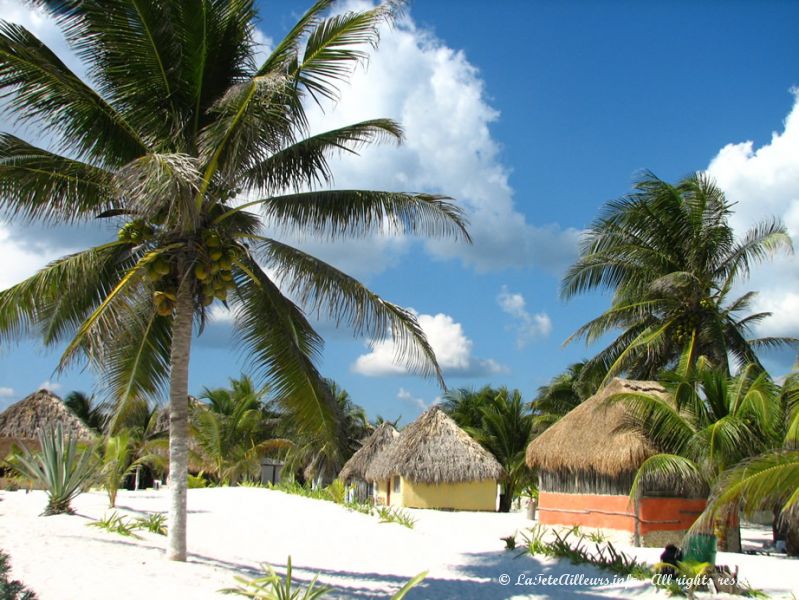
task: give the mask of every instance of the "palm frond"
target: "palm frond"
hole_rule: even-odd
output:
[[[329,190],[300,193],[258,200],[244,204],[238,210],[261,204],[264,217],[274,226],[288,230],[307,233],[312,231],[318,236],[333,240],[343,237],[365,237],[372,234],[401,233],[458,238],[470,242],[465,215],[462,209],[450,202],[446,196],[358,190]],[[217,219],[221,222],[229,213]]]
[[[0,96],[14,99],[13,116],[27,122],[47,124],[47,131],[60,134],[62,145],[75,155],[86,157],[108,166],[119,166],[146,152],[149,145],[122,115],[66,67],[58,57],[29,31],[20,25],[0,21]]]
[[[322,341],[297,307],[287,299],[254,261],[245,259],[238,263],[236,317],[235,327],[238,339],[252,358],[253,366],[266,375],[275,395],[293,409],[298,427],[317,434],[322,438],[335,438],[335,404],[328,388],[313,363],[321,349]]]
[[[289,189],[298,191],[305,187],[323,183],[330,183],[333,176],[327,161],[327,156],[334,152],[343,152],[354,153],[367,144],[392,139],[398,142],[402,139],[402,130],[394,121],[387,119],[376,119],[358,123],[305,138],[251,166],[239,176],[248,189],[268,196]]]
[[[0,132],[0,207],[10,219],[17,218],[47,222],[71,222],[92,217],[113,205],[112,175],[103,169],[38,148],[10,134]]]
[[[375,340],[392,339],[396,349],[396,359],[407,365],[410,370],[426,376],[435,375],[441,386],[445,388],[443,378],[433,351],[413,314],[409,311],[384,300],[355,279],[314,257],[292,247],[273,240],[264,239],[261,245],[266,262],[283,275],[287,293],[298,299],[301,304],[318,315],[324,314],[338,324],[344,322],[352,328],[357,337],[366,336]]]

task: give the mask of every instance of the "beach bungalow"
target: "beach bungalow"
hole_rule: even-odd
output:
[[[362,445],[343,466],[338,476],[346,485],[354,487],[353,501],[364,502],[374,497],[374,485],[368,481],[366,474],[367,469],[377,456],[381,452],[396,440],[399,434],[392,424],[384,422],[375,429],[370,436],[366,438]]]
[[[701,493],[676,493],[674,489],[645,489],[641,498],[631,502],[629,495],[635,474],[640,465],[657,451],[641,433],[626,427],[626,409],[621,402],[608,403],[607,399],[617,393],[640,392],[665,396],[666,390],[656,382],[624,380],[615,377],[607,386],[575,408],[530,443],[526,456],[527,464],[539,471],[539,522],[548,525],[582,526],[629,533],[632,543],[645,546],[662,546],[670,542],[678,542],[705,507],[706,502]]]
[[[395,441],[378,454],[366,471],[367,480],[374,482],[377,503],[396,507],[496,511],[498,502],[498,480],[503,476],[503,469],[493,456],[475,441],[438,407],[434,406],[401,431]]]
[[[24,446],[31,450],[39,450],[38,434],[46,426],[61,425],[65,435],[74,435],[78,440],[90,441],[95,437],[93,433],[62,401],[58,396],[47,390],[41,389],[7,408],[4,412],[0,413],[0,460],[8,455],[14,446]]]

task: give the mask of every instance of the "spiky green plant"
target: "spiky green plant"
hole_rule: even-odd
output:
[[[391,507],[378,507],[377,511],[379,519],[379,523],[396,523],[408,528],[413,529],[417,520],[409,513],[401,508]]]
[[[116,533],[123,536],[136,538],[140,537],[134,534],[135,524],[128,521],[125,517],[120,515],[115,510],[111,514],[106,515],[102,518],[87,524],[87,526],[98,528],[112,533]]]
[[[133,523],[133,527],[137,529],[143,529],[156,534],[165,536],[167,532],[166,515],[162,513],[151,513],[145,516],[136,518]]]
[[[24,476],[44,488],[48,496],[48,502],[43,515],[52,515],[73,512],[70,505],[71,501],[93,482],[97,480],[97,461],[92,447],[80,448],[78,440],[71,435],[65,435],[62,427],[59,423],[55,428],[47,426],[40,431],[38,437],[41,450],[37,452],[30,451],[27,447],[23,447],[20,453],[13,454],[9,459],[10,466]]]

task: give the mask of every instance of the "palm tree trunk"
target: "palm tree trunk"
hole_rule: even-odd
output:
[[[171,368],[170,383],[170,427],[169,450],[169,478],[170,498],[167,549],[167,559],[177,561],[186,561],[187,484],[188,468],[188,375],[193,319],[193,305],[190,285],[185,280],[178,289],[176,301],[170,359]]]

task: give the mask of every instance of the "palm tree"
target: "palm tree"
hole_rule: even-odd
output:
[[[623,401],[628,409],[632,427],[641,430],[659,452],[645,460],[639,468],[634,479],[631,493],[634,497],[647,489],[668,489],[680,492],[706,493],[726,470],[746,459],[763,452],[769,447],[781,416],[777,400],[778,390],[766,373],[756,365],[749,365],[734,377],[729,377],[722,371],[710,368],[700,361],[696,372],[668,377],[664,383],[669,393],[667,398],[649,394],[629,392],[612,396],[611,401]],[[715,525],[720,547],[726,549],[728,538],[728,526],[735,511],[731,509],[719,515]]]
[[[362,407],[353,402],[348,392],[331,379],[325,379],[335,403],[335,425],[337,433],[335,437],[324,439],[309,435],[294,425],[293,411],[289,408],[283,416],[285,436],[295,442],[287,454],[287,466],[289,470],[302,470],[304,476],[322,485],[329,483],[335,478],[348,459],[359,449],[362,442],[373,430]]]
[[[145,398],[132,398],[127,403],[123,410],[115,415],[113,427],[109,429],[108,434],[113,436],[125,432],[129,435],[130,451],[131,457],[135,464],[133,489],[137,490],[141,487],[142,469],[146,472],[145,481],[153,481],[164,474],[167,466],[166,457],[169,445],[169,436],[161,418],[162,409]]]
[[[586,360],[568,366],[566,371],[552,379],[549,384],[538,388],[538,393],[532,404],[534,432],[540,433],[550,426],[596,392],[601,383],[602,375],[595,371],[591,373],[585,368]]]
[[[103,404],[95,404],[93,396],[78,391],[72,391],[63,400],[64,404],[93,431],[99,434],[104,432],[109,418],[108,411],[108,407]]]
[[[441,406],[445,413],[451,417],[460,427],[478,429],[483,423],[483,409],[491,403],[496,396],[497,391],[487,385],[479,390],[464,388],[449,390],[443,394]]]
[[[743,461],[721,474],[712,492],[710,501],[702,519],[712,521],[717,513],[729,510],[730,506],[740,505],[745,512],[771,508],[776,513],[773,525],[775,538],[784,536],[788,554],[799,555],[799,373],[793,373],[786,378],[781,390],[779,403],[783,417],[778,420],[779,428],[775,430],[777,442],[770,451]]]
[[[522,400],[521,393],[517,390],[510,391],[504,387],[496,389],[486,386],[477,391],[463,388],[446,392],[443,397],[442,408],[454,421],[494,456],[503,467],[505,474],[503,482],[504,489],[499,508],[500,512],[509,512],[513,498],[527,485],[533,481],[533,473],[527,466],[525,460],[525,452],[533,433],[533,415],[529,407]]]
[[[325,18],[333,0],[317,0],[263,62],[256,64],[253,0],[180,2],[112,0],[38,0],[53,12],[70,45],[88,65],[93,85],[86,84],[28,30],[18,24],[0,23],[0,88],[16,117],[42,125],[69,155],[40,148],[10,134],[0,134],[0,209],[17,219],[59,223],[108,218],[120,224],[117,240],[56,260],[29,279],[0,293],[0,344],[34,331],[49,345],[70,340],[58,368],[84,358],[102,373],[107,394],[120,406],[135,397],[156,397],[168,386],[170,402],[170,495],[168,559],[186,560],[186,477],[188,462],[188,373],[193,325],[203,326],[210,306],[218,301],[232,308],[239,340],[278,395],[295,408],[298,424],[321,437],[334,435],[333,403],[315,365],[323,342],[292,297],[307,309],[353,327],[355,334],[379,338],[393,335],[412,369],[443,381],[431,348],[411,312],[385,301],[351,277],[316,258],[274,238],[262,235],[260,218],[246,209],[258,208],[272,229],[302,232],[332,240],[390,231],[468,239],[462,212],[441,195],[320,189],[332,179],[327,156],[378,141],[402,139],[400,126],[387,119],[370,120],[310,136],[303,102],[336,98],[337,86],[367,54],[362,47],[376,44],[380,25],[393,18],[394,4]]]
[[[723,371],[729,372],[728,355],[732,356],[739,367],[745,364],[760,364],[755,349],[797,342],[786,338],[746,339],[752,327],[770,313],[746,314],[755,295],[752,291],[734,299],[728,298],[732,287],[749,273],[752,264],[779,250],[792,251],[791,241],[783,225],[776,219],[755,225],[738,241],[728,221],[732,208],[722,192],[705,174],[695,174],[672,186],[647,172],[636,184],[634,193],[608,204],[583,237],[578,261],[570,268],[562,282],[561,294],[565,299],[589,291],[605,288],[614,291],[611,308],[581,327],[568,339],[583,338],[590,343],[615,330],[622,332],[586,366],[600,368],[608,379],[622,371],[638,378],[652,378],[660,370],[674,365],[684,348],[690,348],[690,365],[703,355]]]
[[[263,399],[269,388],[258,389],[247,375],[242,375],[240,379],[230,379],[230,388],[204,389],[200,398],[208,402],[193,407],[191,417],[194,434],[205,471],[224,484],[235,484],[244,479],[252,480],[260,474],[260,459],[268,450],[284,448],[290,444],[287,440],[272,439],[265,417]]]
[[[478,428],[466,427],[466,431],[495,457],[502,466],[505,473],[503,481],[504,489],[499,508],[499,512],[509,512],[514,497],[518,495],[522,489],[534,481],[533,473],[526,463],[525,458],[526,449],[532,438],[533,432],[533,417],[528,403],[523,402],[520,390],[510,391],[502,386],[490,399],[488,403],[481,408],[482,422]]]

